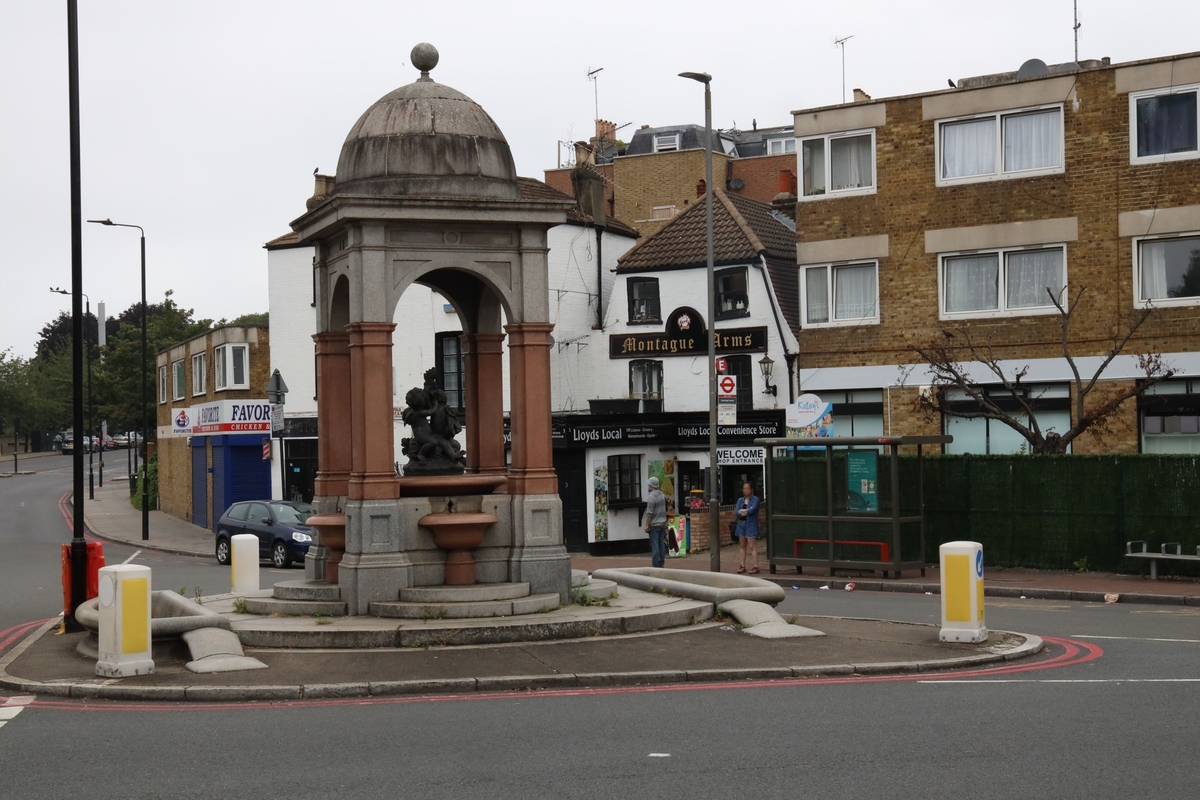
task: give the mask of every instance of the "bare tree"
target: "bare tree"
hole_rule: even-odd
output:
[[[1070,324],[1085,290],[1081,288],[1066,304],[1047,288],[1051,300],[1058,311],[1062,353],[1072,373],[1072,403],[1071,424],[1066,432],[1043,430],[1038,420],[1040,396],[1033,396],[1024,380],[1029,370],[1028,365],[1016,371],[1005,370],[990,341],[978,342],[966,326],[944,331],[932,341],[912,348],[926,364],[931,379],[929,389],[921,392],[914,402],[914,409],[928,420],[943,415],[968,419],[990,419],[1007,425],[1027,440],[1031,454],[1065,454],[1070,443],[1086,431],[1098,436],[1108,431],[1111,418],[1125,401],[1143,394],[1151,387],[1172,377],[1176,372],[1156,353],[1137,353],[1136,358],[1142,377],[1133,386],[1118,392],[1089,407],[1087,400],[1105,371],[1116,357],[1122,353],[1141,326],[1156,310],[1151,307],[1142,308],[1133,318],[1124,333],[1110,348],[1093,374],[1085,378],[1071,352]],[[1002,408],[996,394],[986,391],[985,386],[995,386],[997,380],[1004,390],[998,396],[1013,400],[1027,422]],[[990,374],[985,382],[971,373],[970,362],[982,364]],[[963,409],[962,398],[974,401],[975,408]]]

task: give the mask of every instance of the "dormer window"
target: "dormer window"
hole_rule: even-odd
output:
[[[790,138],[783,138],[771,139],[767,141],[767,149],[769,155],[781,155],[795,152],[796,144],[796,139]]]
[[[680,149],[681,145],[680,141],[681,137],[679,133],[669,133],[665,134],[656,134],[654,137],[654,152],[665,152],[676,151]]]

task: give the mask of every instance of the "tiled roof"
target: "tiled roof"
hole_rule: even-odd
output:
[[[293,231],[283,235],[269,241],[264,245],[264,249],[280,249],[295,246],[299,243],[299,235]]]
[[[574,202],[574,198],[550,186],[544,182],[533,178],[518,177],[517,180],[522,199],[565,201]],[[621,234],[636,238],[640,235],[637,230],[612,216],[608,216],[606,221],[607,229],[614,233]],[[582,225],[591,225],[592,221],[589,215],[584,214],[577,204],[567,212],[567,222]]]
[[[714,192],[713,216],[714,238],[714,263],[727,263],[755,259],[760,255],[795,264],[795,234],[773,216],[769,205],[747,198],[728,194],[717,188]],[[704,203],[697,202],[627,253],[619,261],[618,272],[622,272],[702,266],[707,262]]]

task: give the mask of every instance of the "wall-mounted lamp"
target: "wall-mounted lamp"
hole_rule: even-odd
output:
[[[761,374],[764,380],[765,386],[763,393],[777,396],[777,389],[779,388],[771,383],[771,379],[774,361],[764,354],[763,358],[758,363]]]

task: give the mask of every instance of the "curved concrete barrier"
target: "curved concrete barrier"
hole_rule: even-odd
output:
[[[154,658],[165,657],[179,641],[184,632],[207,628],[232,629],[229,619],[173,591],[151,591],[151,614],[150,629]],[[98,658],[99,598],[92,598],[79,606],[76,612],[76,619],[82,627],[90,631],[90,635],[80,640],[76,650],[87,658]]]
[[[645,591],[665,591],[669,593],[717,604],[732,600],[742,599],[766,603],[773,606],[783,601],[785,596],[783,588],[766,580],[745,575],[650,567],[600,569],[593,572],[592,577],[598,580],[611,580],[621,585]]]

